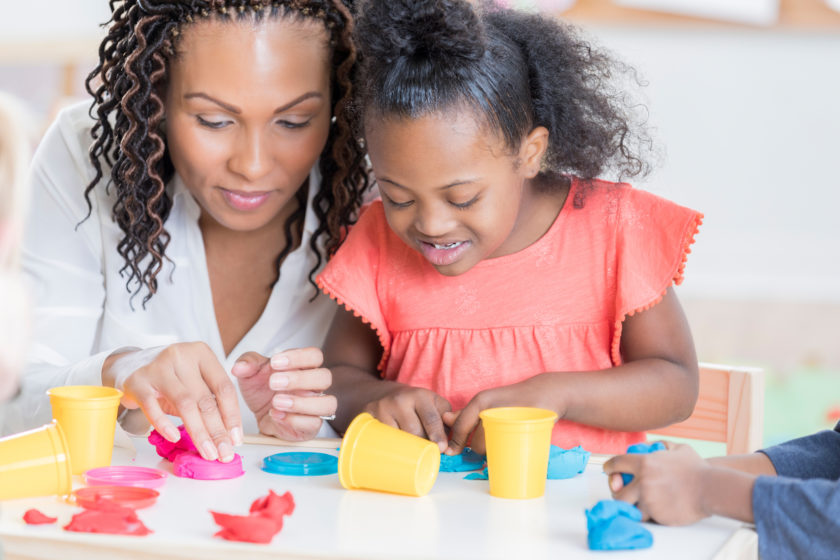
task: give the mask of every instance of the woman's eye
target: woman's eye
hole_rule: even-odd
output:
[[[303,128],[307,126],[311,123],[311,119],[303,122],[297,122],[286,120],[279,120],[275,122],[279,125],[285,128],[292,129],[296,129]]]
[[[452,205],[460,209],[465,209],[473,205],[478,200],[479,196],[477,194],[476,196],[469,200],[465,202],[461,203],[451,202]]]
[[[208,128],[215,129],[220,129],[225,127],[231,123],[231,121],[219,120],[220,121],[208,120],[200,116],[196,116],[197,120],[200,125]]]

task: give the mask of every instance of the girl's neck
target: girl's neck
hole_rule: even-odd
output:
[[[523,194],[515,227],[512,234],[492,257],[498,257],[518,252],[535,243],[547,233],[564,207],[570,191],[572,187],[565,185],[552,185],[547,188],[536,186],[532,180],[523,185]]]

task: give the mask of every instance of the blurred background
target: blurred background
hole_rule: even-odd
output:
[[[770,444],[834,425],[840,417],[840,217],[840,50],[840,0],[508,0],[509,5],[550,13],[579,25],[590,38],[636,68],[647,85],[643,92],[655,138],[664,155],[657,169],[638,186],[704,212],[706,218],[686,267],[686,282],[677,290],[687,312],[701,361],[764,367],[766,374],[765,443]],[[0,89],[20,98],[30,113],[38,137],[62,106],[86,98],[83,81],[96,62],[102,23],[109,19],[108,0],[0,0]]]

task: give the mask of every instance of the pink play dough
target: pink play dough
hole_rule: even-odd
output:
[[[214,480],[235,478],[244,474],[240,455],[235,454],[233,460],[227,463],[216,461],[208,461],[203,459],[196,452],[183,452],[175,458],[173,465],[173,471],[176,476],[180,477],[204,480]]]
[[[156,447],[157,452],[160,456],[173,462],[173,473],[179,477],[206,480],[215,480],[235,478],[245,473],[242,467],[241,455],[235,454],[233,460],[227,463],[203,460],[183,425],[178,427],[181,437],[177,443],[170,442],[156,431],[152,431],[148,439],[150,443]]]

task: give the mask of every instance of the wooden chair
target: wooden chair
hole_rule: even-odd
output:
[[[651,434],[726,443],[727,454],[741,454],[754,452],[761,447],[763,431],[764,389],[763,371],[759,368],[752,368],[700,363],[698,400],[694,411],[688,419],[662,429],[652,430]]]

